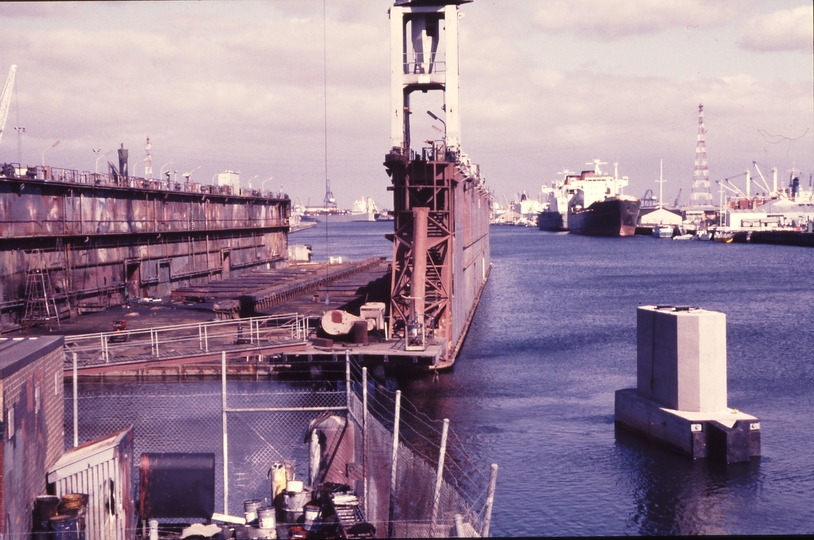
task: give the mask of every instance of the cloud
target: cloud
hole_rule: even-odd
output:
[[[37,19],[57,16],[64,17],[68,16],[73,11],[68,3],[56,2],[0,2],[0,13],[4,19],[14,19],[33,18]]]
[[[674,197],[682,187],[686,196],[693,175],[699,102],[704,104],[710,175],[716,178],[731,176],[749,167],[752,160],[764,161],[764,153],[771,153],[766,159],[781,168],[803,158],[806,171],[811,161],[806,152],[812,141],[811,127],[814,113],[800,114],[811,109],[810,86],[804,83],[760,79],[749,74],[729,77],[702,77],[680,80],[664,77],[596,74],[586,71],[538,72],[524,79],[524,84],[508,88],[499,81],[481,77],[467,82],[466,120],[464,134],[467,152],[482,165],[491,187],[501,193],[517,193],[551,181],[563,166],[575,171],[596,156],[612,164],[618,161],[620,174],[630,176],[629,194],[641,195],[647,188],[656,188],[659,159],[664,158],[665,178],[671,179],[664,196]],[[760,130],[801,138],[773,145],[767,143]]]
[[[724,24],[734,19],[748,7],[748,3],[725,0],[601,0],[557,0],[543,3],[537,10],[534,16],[534,20],[538,27],[546,31],[558,33],[574,32],[584,38],[600,41],[612,41],[631,36],[655,34],[673,27],[684,27],[691,28],[716,26]]]
[[[814,6],[808,5],[789,10],[781,10],[768,14],[762,14],[754,16],[747,21],[741,29],[742,35],[738,45],[746,50],[762,52],[798,51],[811,54],[812,50],[812,43],[814,39],[812,27],[814,19]]]
[[[800,70],[802,55],[783,55],[788,66],[770,76],[759,65],[778,62],[734,46],[734,31],[704,31],[703,26],[731,21],[732,2],[698,3],[624,2],[536,2],[504,0],[499,7],[486,2],[469,4],[461,28],[461,98],[463,150],[482,166],[491,188],[500,193],[531,191],[554,178],[563,166],[575,170],[594,157],[620,164],[620,173],[631,177],[631,195],[653,187],[661,157],[676,192],[692,178],[698,102],[705,103],[711,176],[727,176],[759,158],[783,168],[783,159],[809,171],[812,129],[802,138],[769,145],[759,131],[796,138],[813,124],[809,71]],[[130,148],[132,162],[144,156],[145,135],[151,135],[154,175],[172,158],[179,175],[202,165],[194,175],[200,183],[223,169],[241,170],[242,179],[272,177],[296,198],[322,201],[325,183],[325,96],[323,86],[322,2],[270,2],[218,3],[121,2],[88,6],[81,2],[69,4],[98,14],[95,19],[58,17],[33,31],[0,15],[4,35],[2,77],[12,61],[19,66],[9,125],[27,126],[22,142],[22,162],[39,163],[41,151],[58,138],[63,142],[47,155],[53,165],[93,171],[95,157],[90,148]],[[389,27],[386,10],[393,0],[368,3],[333,0],[327,4],[327,167],[332,189],[345,208],[361,195],[372,196],[383,207],[392,199],[381,160],[389,147]],[[650,33],[691,24],[700,26],[664,40],[619,40],[606,48],[612,65],[586,69],[596,43],[581,44],[583,32],[606,41],[630,33]],[[737,53],[747,60],[733,62],[731,56],[712,57],[715,70],[679,70],[678,65],[695,62],[694,49],[681,46],[687,39],[723,39],[721,55]],[[412,95],[414,142],[439,136],[425,110],[440,111],[440,93]],[[17,140],[3,137],[0,160],[17,159]],[[544,36],[530,14],[536,10],[559,35]],[[651,56],[668,69],[650,69],[641,61]],[[743,22],[755,12],[744,8]]]

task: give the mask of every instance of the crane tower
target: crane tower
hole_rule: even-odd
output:
[[[443,122],[446,151],[457,154],[460,150],[459,75],[458,25],[461,14],[459,5],[469,3],[473,0],[397,0],[390,10],[391,38],[391,148],[407,156],[410,151],[410,94],[416,91],[424,92],[438,90],[444,93],[444,118],[438,120]]]
[[[11,65],[7,80],[0,95],[0,138],[1,140],[8,114],[14,80],[17,66],[15,65]]]
[[[694,174],[690,202],[690,207],[700,207],[713,206],[713,200],[711,194],[704,135],[707,131],[704,126],[703,109],[703,104],[699,104],[699,114],[696,151]]]

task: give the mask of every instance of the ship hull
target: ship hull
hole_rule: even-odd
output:
[[[560,212],[555,212],[545,211],[538,213],[538,219],[537,217],[538,228],[543,231],[566,231],[567,229],[565,220]]]
[[[344,214],[305,214],[311,220],[322,223],[326,222],[333,223],[364,222],[371,222],[376,221],[375,214],[371,213],[353,214],[355,213],[348,213]]]
[[[613,199],[595,202],[587,208],[569,212],[567,220],[568,230],[572,233],[591,236],[604,236],[615,237],[634,236],[641,203],[639,200]]]

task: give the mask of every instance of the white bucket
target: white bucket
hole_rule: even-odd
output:
[[[292,480],[288,482],[285,491],[295,493],[299,493],[303,491],[304,483],[301,481]]]
[[[319,504],[313,503],[309,503],[304,506],[304,528],[306,531],[310,531],[315,527],[315,522],[319,519],[321,508]]]
[[[247,524],[253,522],[258,518],[257,511],[261,506],[262,502],[257,499],[244,500],[244,516]]]
[[[259,528],[264,529],[274,529],[276,526],[276,516],[275,518],[276,510],[272,507],[267,507],[258,509],[258,522]]]
[[[304,507],[311,499],[311,494],[310,487],[299,492],[285,491],[284,496],[283,506],[286,516],[286,522],[291,523],[296,523],[303,514]]]

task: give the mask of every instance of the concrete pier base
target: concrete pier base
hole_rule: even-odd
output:
[[[617,390],[615,396],[615,424],[657,441],[694,459],[705,458],[728,463],[748,461],[760,455],[760,424],[758,418],[727,407],[726,319],[725,314],[699,308],[668,306],[640,306],[637,310],[637,388]]]
[[[615,422],[617,426],[652,440],[694,459],[704,458],[727,463],[748,461],[753,457],[760,457],[760,424],[758,418],[734,409],[725,409],[714,413],[680,411],[666,408],[653,401],[638,395],[636,388],[616,390],[615,397]]]

